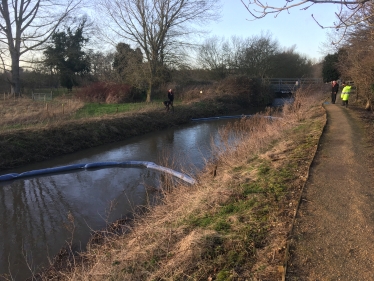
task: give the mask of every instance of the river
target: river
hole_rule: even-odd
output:
[[[160,186],[160,172],[137,168],[106,168],[102,169],[74,171],[66,174],[47,175],[30,178],[26,178],[0,183],[0,275],[9,274],[13,280],[25,280],[47,265],[67,242],[72,243],[76,249],[84,249],[92,231],[103,229],[106,225],[131,213],[139,206],[147,205],[153,200],[155,192]],[[225,119],[205,122],[195,122],[182,126],[129,139],[125,141],[98,147],[9,171],[16,173],[80,163],[87,163],[107,161],[149,161],[193,176],[202,168],[211,156],[211,143],[219,141],[219,128],[238,120],[232,119]]]

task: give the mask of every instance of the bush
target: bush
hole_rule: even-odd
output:
[[[268,88],[262,84],[261,79],[256,78],[252,78],[245,76],[233,76],[222,80],[219,87],[219,91],[231,95],[236,95],[249,105],[259,106],[260,105],[265,105],[269,103],[272,98]]]
[[[231,76],[218,82],[196,86],[191,86],[185,89],[182,97],[182,100],[186,101],[195,99],[199,99],[220,96],[219,101],[226,103],[238,102],[239,100],[242,105],[251,106],[261,106],[269,104],[273,97],[271,92],[268,87],[262,83],[261,79],[252,78],[245,76]]]
[[[120,103],[139,101],[138,97],[140,94],[136,89],[129,85],[125,84],[119,84],[103,82],[98,82],[77,90],[76,97],[86,102],[95,102],[111,104]]]

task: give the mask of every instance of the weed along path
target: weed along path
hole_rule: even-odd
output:
[[[327,123],[311,168],[309,178],[304,187],[291,238],[288,264],[286,274],[286,280],[292,281],[315,280],[341,280],[354,281],[373,280],[374,256],[374,200],[373,177],[367,151],[368,147],[365,143],[363,126],[350,108],[345,108],[338,104],[326,103],[324,106],[327,112]]]

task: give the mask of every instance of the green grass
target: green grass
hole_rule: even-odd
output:
[[[210,243],[210,249],[207,245],[207,251],[203,257],[204,262],[215,265],[210,268],[220,268],[216,276],[216,280],[234,280],[231,274],[232,268],[241,267],[245,267],[250,268],[255,259],[256,248],[262,248],[266,243],[266,237],[269,229],[270,219],[274,209],[277,208],[277,203],[287,191],[289,181],[294,180],[294,170],[298,168],[293,162],[285,163],[282,167],[274,168],[269,161],[258,160],[256,167],[258,175],[257,179],[250,182],[230,187],[233,191],[232,196],[223,204],[210,209],[203,213],[194,213],[183,222],[192,228],[196,227],[215,230],[220,239],[220,243]],[[233,169],[240,172],[242,168],[238,166]]]
[[[112,104],[106,104],[92,103],[88,103],[84,105],[84,107],[77,111],[75,115],[76,119],[88,117],[96,117],[104,115],[113,114],[123,112],[127,112],[141,109],[150,106],[145,103],[134,103]]]
[[[129,103],[113,104],[93,103],[89,103],[85,104],[82,108],[75,113],[74,117],[75,119],[91,117],[97,117],[105,115],[109,115],[118,113],[122,113],[126,112],[135,111],[142,109],[150,108],[154,107],[158,107],[163,110],[163,106],[160,100],[154,100],[150,103],[143,102],[137,103]]]

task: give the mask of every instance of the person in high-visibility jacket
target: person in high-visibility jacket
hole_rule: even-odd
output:
[[[348,106],[348,101],[351,90],[351,86],[350,85],[346,85],[346,84],[344,81],[342,84],[343,88],[341,93],[342,105],[346,107]]]

